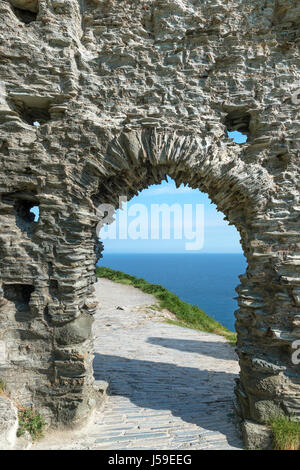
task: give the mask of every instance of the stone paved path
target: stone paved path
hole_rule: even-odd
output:
[[[66,440],[66,434],[51,436],[33,447],[43,449],[170,449],[241,449],[242,445],[234,424],[232,404],[234,381],[239,369],[233,348],[221,337],[165,323],[165,318],[168,314],[159,312],[155,306],[156,299],[130,286],[125,286],[102,279],[97,282],[97,290],[101,303],[94,327],[95,339],[95,351],[94,368],[96,380],[110,382],[109,394],[101,410],[97,411],[91,423],[82,431],[74,434]]]

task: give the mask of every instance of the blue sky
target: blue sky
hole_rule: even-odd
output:
[[[221,212],[217,212],[216,206],[212,204],[208,196],[198,190],[194,190],[186,186],[182,186],[177,189],[174,181],[169,178],[168,182],[164,181],[159,185],[154,185],[144,190],[137,196],[131,199],[127,204],[127,211],[136,204],[140,204],[144,206],[150,216],[151,208],[151,204],[178,204],[183,208],[185,204],[191,204],[193,208],[197,204],[203,205],[204,211],[204,242],[203,247],[200,251],[203,253],[241,253],[240,238],[238,233],[235,227],[229,226]],[[162,240],[160,231],[160,239],[156,240],[150,239],[145,240],[141,239],[134,240],[130,239],[123,240],[118,238],[114,240],[110,239],[104,239],[105,253],[178,253],[185,252],[185,245],[188,239],[176,240],[172,235],[170,240]],[[170,223],[171,236],[176,222],[171,216]],[[192,215],[193,220],[192,226],[195,230],[195,210],[193,210]],[[116,213],[116,221],[118,221],[120,216],[120,209]],[[128,225],[136,217],[128,217]],[[138,213],[140,220],[144,220],[143,214]],[[113,232],[115,230],[112,223],[109,229]],[[150,234],[150,223],[148,232]],[[118,235],[118,227],[116,231]]]
[[[159,185],[153,185],[139,193],[139,195],[131,199],[127,204],[127,212],[137,204],[143,205],[150,215],[151,208],[151,204],[179,204],[183,208],[185,204],[190,204],[194,207],[198,204],[202,204],[204,209],[204,243],[202,248],[197,252],[206,253],[242,253],[240,242],[240,237],[235,227],[229,225],[224,219],[224,215],[217,211],[216,205],[212,204],[208,196],[201,192],[182,185],[180,188],[176,188],[174,181],[168,178],[168,182],[164,181]],[[114,240],[108,238],[104,240],[105,253],[179,253],[186,252],[186,245],[187,239],[177,240],[172,237],[168,240],[163,240],[160,232],[160,239],[156,240],[151,239],[138,239],[134,240],[130,239],[123,240],[118,237]],[[248,138],[238,132],[227,133],[236,143],[245,143]],[[112,224],[108,230],[107,226],[101,233],[105,238],[104,232],[110,230],[112,234],[115,229],[118,236],[118,229],[116,225]],[[175,222],[171,216],[170,223],[171,234],[175,226]],[[119,220],[120,214],[120,209],[115,214],[116,224]],[[146,218],[142,211],[139,215],[139,220],[142,221]],[[193,212],[193,221],[192,225],[195,229],[195,212]],[[135,217],[128,217],[128,225]],[[147,233],[150,234],[150,226]]]

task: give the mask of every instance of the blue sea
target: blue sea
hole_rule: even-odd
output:
[[[234,331],[234,312],[237,308],[236,295],[235,289],[239,283],[238,275],[246,273],[246,260],[242,254],[196,254],[192,253],[182,254],[112,254],[104,252],[103,258],[98,262],[98,266],[104,266],[143,278],[152,283],[160,284],[175,294],[181,299],[199,307],[229,329]]]

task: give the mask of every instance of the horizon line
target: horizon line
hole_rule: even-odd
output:
[[[199,254],[197,255],[206,254],[239,254],[244,255],[244,253],[242,252],[198,252],[194,251],[174,252],[112,252],[104,251],[101,253],[106,254],[112,255],[129,254],[150,254],[148,255],[155,254],[167,254],[165,255],[172,254]]]

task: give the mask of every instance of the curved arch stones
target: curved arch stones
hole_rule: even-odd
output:
[[[95,240],[96,208],[100,202],[117,202],[119,195],[132,195],[169,174],[179,184],[183,182],[205,191],[240,232],[248,266],[238,289],[239,309],[237,313],[238,350],[241,372],[236,388],[237,410],[241,419],[264,425],[273,415],[284,413],[300,419],[300,367],[292,362],[293,344],[300,334],[299,147],[299,106],[295,95],[300,86],[300,10],[297,0],[260,1],[246,0],[194,0],[39,0],[3,0],[0,5],[1,38],[0,47],[0,151],[1,155],[0,208],[0,324],[0,372],[11,394],[24,404],[34,403],[52,423],[82,423],[94,405],[93,389],[91,325],[97,302],[94,297],[95,263],[101,249]],[[248,144],[236,145],[227,138],[226,130],[240,129],[248,134]],[[39,223],[33,223],[30,208],[38,204],[40,211]],[[30,22],[23,22],[20,10],[31,11]]]

